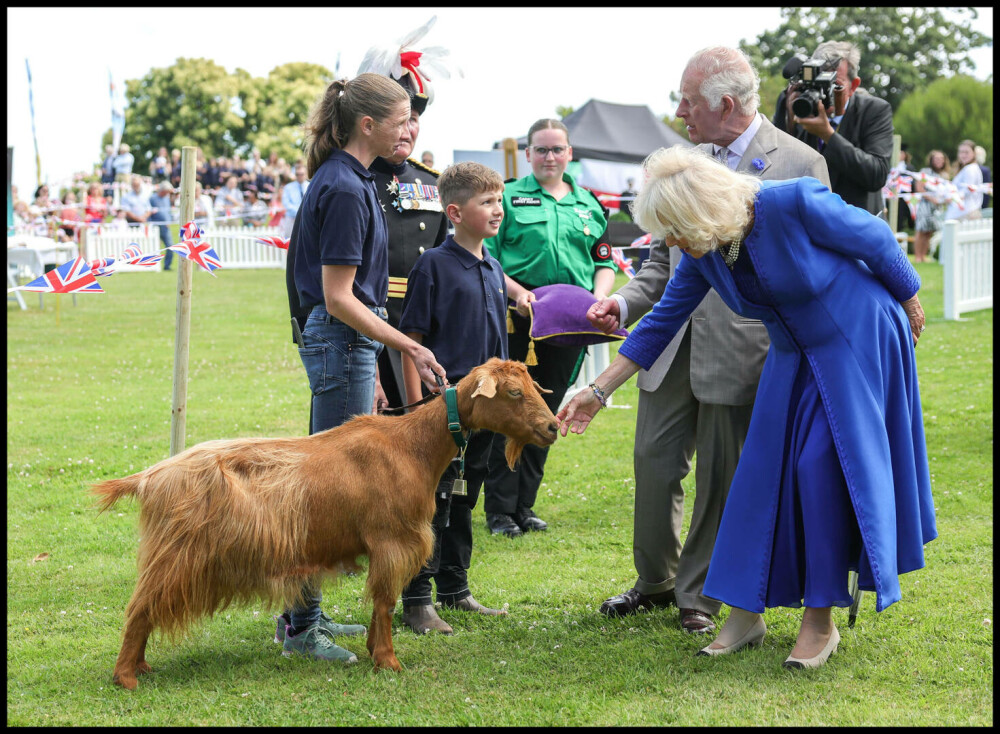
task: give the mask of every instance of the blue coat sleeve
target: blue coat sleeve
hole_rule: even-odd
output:
[[[912,297],[920,289],[920,278],[886,222],[860,208],[845,203],[840,196],[831,192],[813,178],[801,178],[796,185],[796,201],[799,218],[804,223],[814,244],[862,261],[898,301],[903,302]]]
[[[698,268],[693,257],[684,255],[669,281],[659,302],[642,318],[619,348],[619,352],[645,369],[649,369],[690,315],[701,302],[710,289],[710,285]]]

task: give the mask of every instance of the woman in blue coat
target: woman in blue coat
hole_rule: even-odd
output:
[[[802,626],[786,667],[819,667],[837,647],[840,635],[832,621],[831,607],[851,605],[847,570],[857,570],[860,588],[875,592],[878,612],[901,599],[898,575],[924,567],[923,545],[937,537],[913,348],[925,326],[917,275],[885,222],[847,203],[811,177],[771,182],[731,171],[696,149],[661,149],[646,159],[646,182],[632,209],[639,225],[685,252],[659,303],[634,329],[607,370],[559,412],[563,432],[582,433],[612,391],[640,368],[648,368],[712,286],[735,312],[765,322],[771,340],[745,445],[728,496],[705,585],[705,593],[735,607],[717,639],[698,654],[717,655],[760,644],[766,630],[761,614],[767,606],[805,607]]]

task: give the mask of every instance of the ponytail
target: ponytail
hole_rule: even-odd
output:
[[[331,82],[320,99],[316,102],[305,125],[307,170],[309,178],[313,178],[321,164],[326,160],[334,149],[342,149],[347,145],[358,121],[366,115],[378,121],[386,120],[400,102],[409,102],[409,96],[401,85],[387,77],[372,73],[364,73],[352,80],[342,79]]]

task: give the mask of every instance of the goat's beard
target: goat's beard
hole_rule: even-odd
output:
[[[527,442],[518,441],[508,436],[505,447],[505,458],[511,471],[514,471],[516,466],[520,459],[522,451]]]

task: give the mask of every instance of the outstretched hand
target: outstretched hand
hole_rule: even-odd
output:
[[[582,434],[602,406],[593,391],[588,388],[577,393],[572,400],[557,413],[556,417],[560,424],[560,433],[564,438],[567,434],[568,429],[577,434]]]

